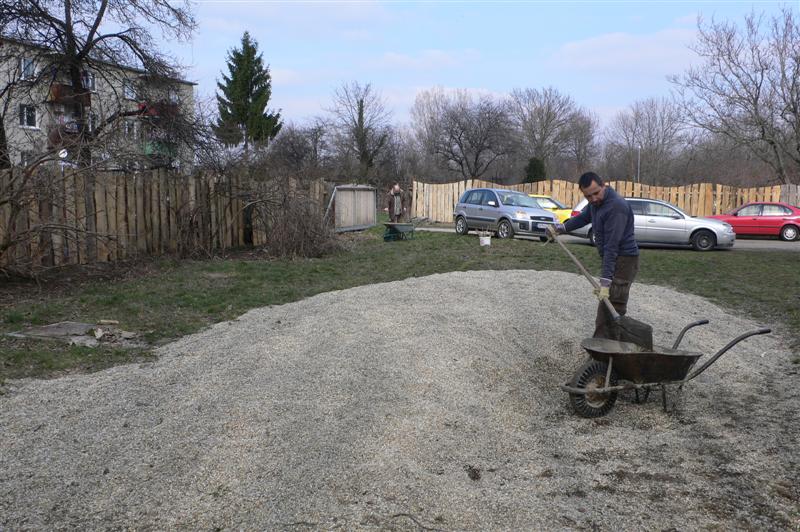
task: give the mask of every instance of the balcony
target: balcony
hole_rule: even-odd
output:
[[[48,148],[51,149],[62,147],[69,147],[79,144],[83,136],[81,125],[74,121],[49,126],[47,130]]]
[[[50,86],[50,90],[46,102],[54,104],[74,105],[79,104],[87,107],[91,107],[91,92],[88,90],[78,93],[70,84],[55,83]]]
[[[146,102],[138,104],[140,116],[152,118],[175,118],[179,113],[179,105],[165,100]]]

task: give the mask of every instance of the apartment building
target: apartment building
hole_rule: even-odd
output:
[[[185,141],[186,125],[191,122],[194,106],[194,83],[174,78],[154,78],[143,70],[91,60],[89,66],[80,72],[83,91],[76,90],[64,69],[60,68],[53,54],[46,49],[0,38],[0,104],[9,160],[14,165],[25,166],[44,154],[68,164],[75,160],[79,150],[88,149],[94,164],[109,170],[140,169],[168,166],[191,169],[194,154]],[[87,118],[81,125],[81,112]]]

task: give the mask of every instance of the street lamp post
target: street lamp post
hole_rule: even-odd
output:
[[[641,145],[637,145],[637,182],[640,183],[640,162],[641,156],[640,158],[641,152]]]

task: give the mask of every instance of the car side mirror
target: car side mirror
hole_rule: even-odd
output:
[[[497,203],[493,200],[489,200],[487,203],[488,205],[493,207],[497,207]]]
[[[682,216],[678,214],[675,214],[670,217],[673,219],[678,220],[683,219],[683,216]]]

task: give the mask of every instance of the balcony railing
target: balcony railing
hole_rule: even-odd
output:
[[[70,84],[55,83],[50,86],[49,94],[46,101],[49,103],[71,105],[80,104],[86,107],[91,107],[91,92],[85,89],[81,92],[77,92]]]
[[[72,146],[78,144],[83,136],[82,131],[86,128],[82,128],[81,125],[74,121],[52,125],[47,128],[47,132],[48,146],[50,149],[55,148]]]
[[[165,100],[160,101],[152,101],[139,103],[138,107],[140,112],[140,116],[144,117],[159,118],[173,118],[179,114],[179,105]]]

